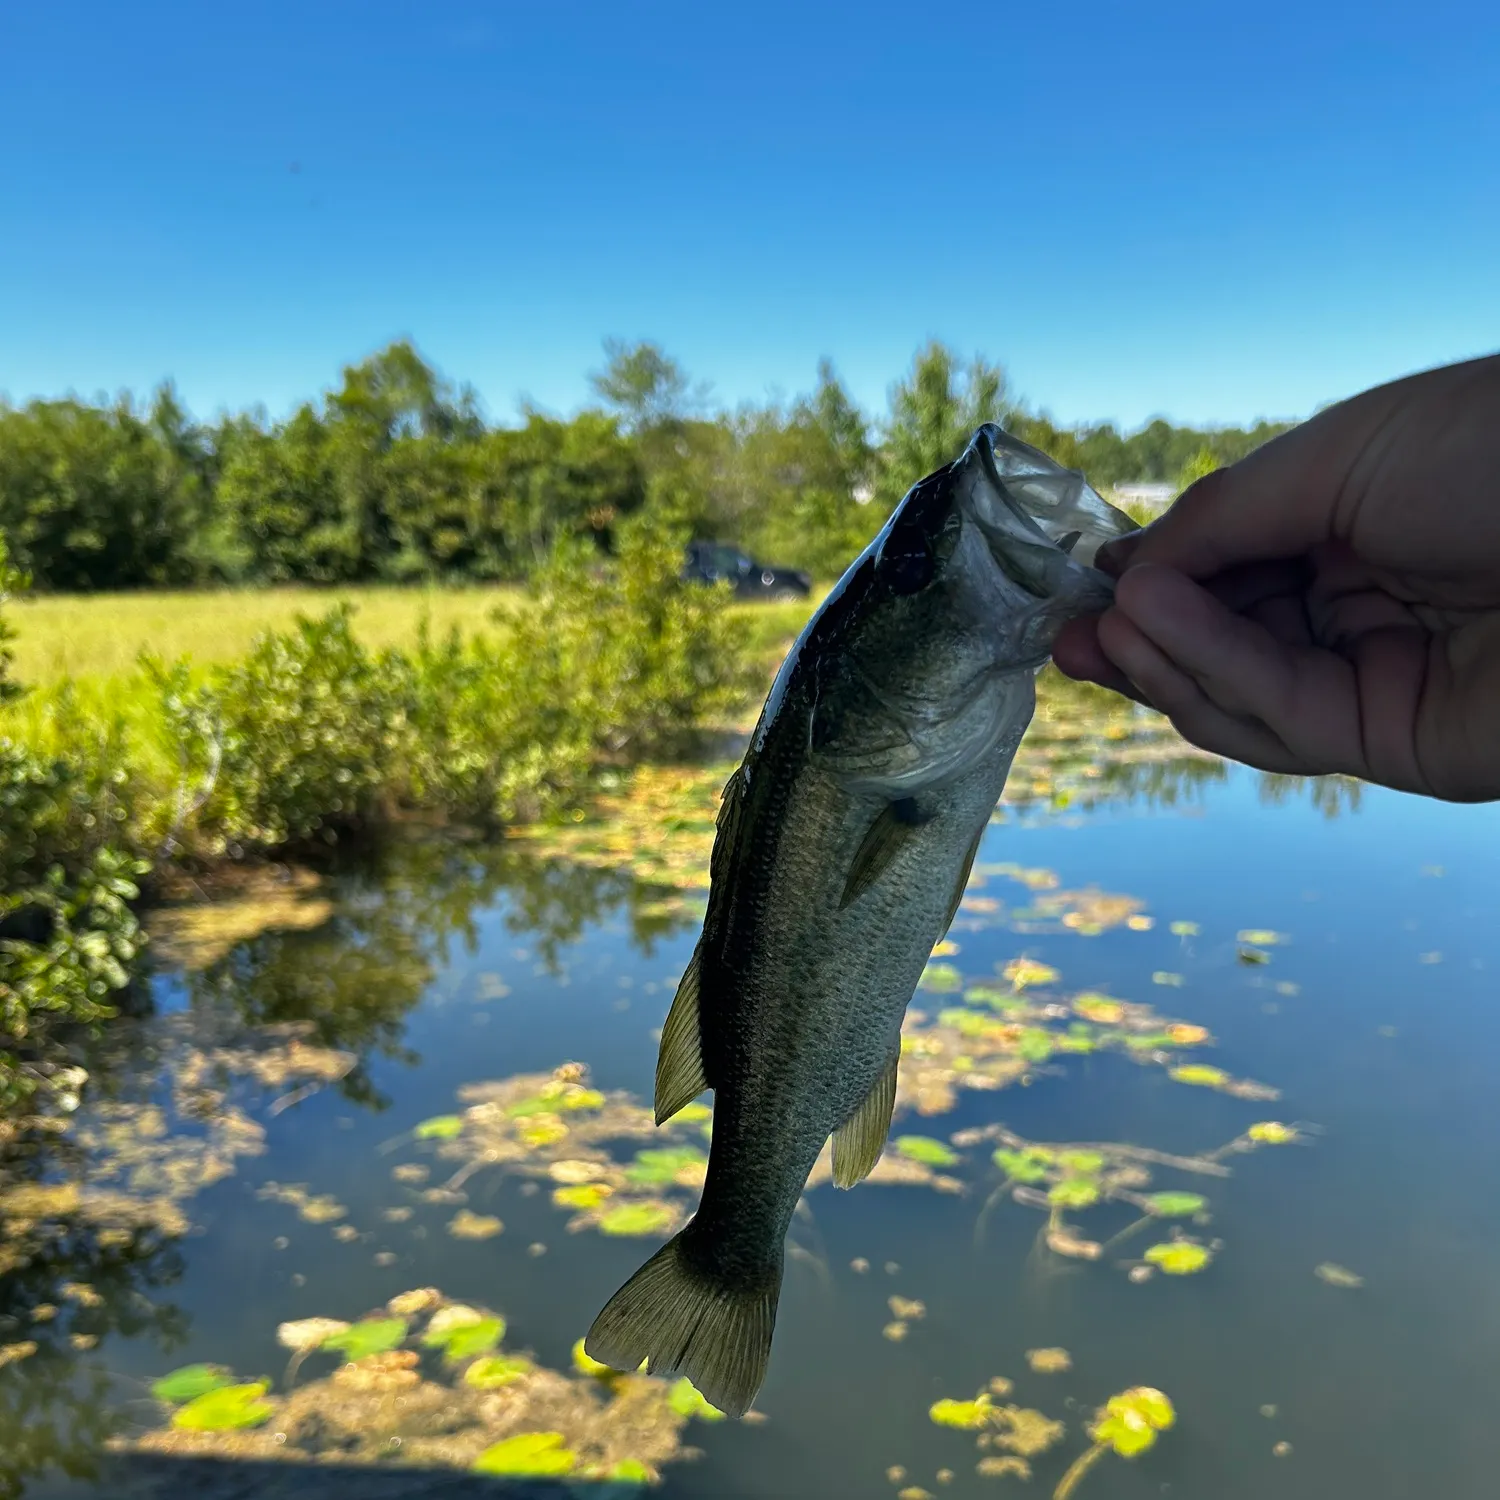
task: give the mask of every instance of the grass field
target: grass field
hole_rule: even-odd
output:
[[[298,614],[321,614],[343,600],[355,605],[355,631],[373,649],[412,641],[425,615],[439,634],[456,625],[470,631],[488,626],[496,612],[520,607],[525,597],[518,587],[406,588],[373,586],[341,589],[278,588],[189,592],[154,592],[21,598],[10,609],[19,636],[14,643],[15,675],[25,685],[44,690],[67,678],[75,679],[85,696],[135,674],[139,652],[148,648],[169,662],[185,656],[200,666],[241,658],[263,631],[289,627]],[[742,618],[751,650],[772,651],[800,628],[811,606],[798,602],[787,604],[738,604],[729,606]]]

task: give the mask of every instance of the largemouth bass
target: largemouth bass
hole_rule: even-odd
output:
[[[734,1416],[747,1410],[765,1377],[782,1278],[785,1234],[815,1160],[832,1135],[834,1183],[852,1188],[877,1164],[891,1124],[903,1017],[931,951],[954,918],[984,831],[1035,706],[1035,679],[1064,620],[1105,606],[1113,583],[1090,565],[1099,545],[1136,527],[1071,472],[992,425],[983,426],[958,460],[916,484],[810,620],[778,673],[743,762],[724,788],[711,860],[711,887],[703,931],[664,1024],[654,1088],[658,1125],[706,1089],[714,1090],[713,1134],[706,1181],[695,1217],[611,1298],[587,1334],[586,1352],[616,1369],[685,1374],[711,1403]]]

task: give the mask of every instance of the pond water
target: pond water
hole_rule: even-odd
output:
[[[1500,809],[1443,807],[1363,788],[1355,802],[1200,765],[1100,783],[1093,797],[1012,808],[988,830],[969,900],[915,1002],[894,1137],[918,1137],[856,1191],[813,1186],[795,1225],[761,1422],[711,1421],[662,1381],[610,1386],[574,1368],[572,1349],[605,1299],[691,1207],[702,1122],[644,1131],[660,1023],[697,933],[694,884],[715,777],[658,792],[629,835],[536,852],[417,840],[323,879],[314,916],[154,980],[155,1018],[118,1032],[70,1133],[39,1136],[0,1188],[9,1251],[0,1302],[0,1495],[321,1494],[373,1456],[471,1466],[475,1450],[518,1429],[560,1433],[581,1491],[624,1494],[658,1473],[661,1496],[1052,1495],[1106,1397],[1141,1384],[1167,1393],[1177,1421],[1138,1459],[1106,1454],[1078,1490],[1119,1500],[1163,1494],[1237,1500],[1491,1495],[1500,1455],[1493,1400],[1500,1361],[1500,1024],[1493,1009],[1500,934],[1493,921]],[[229,1431],[175,1432],[150,1383],[199,1362],[269,1382],[270,1415]],[[408,1326],[374,1336],[374,1376],[362,1384],[329,1348],[311,1352],[287,1381],[289,1321],[391,1319],[391,1298]],[[466,1385],[464,1350],[421,1339],[436,1296],[400,1297],[428,1287],[507,1326],[481,1325],[473,1350],[531,1363],[493,1367],[494,1390]],[[1026,1432],[994,1412],[1011,1405],[1066,1424],[1019,1477]],[[1145,1193],[1196,1193],[1199,1216],[1140,1218]],[[1166,1274],[1146,1252],[1178,1242],[1209,1252],[1194,1274]],[[655,879],[640,879],[639,829],[672,821]],[[1037,1202],[1061,1177],[1093,1183],[1052,1220]],[[1051,1147],[1018,1184],[991,1156]],[[952,1428],[928,1415],[940,1399],[968,1402],[1002,1383]],[[364,1472],[348,1494],[428,1494],[424,1480],[389,1489]],[[1292,1141],[1249,1142],[1251,1125],[1294,1125]]]

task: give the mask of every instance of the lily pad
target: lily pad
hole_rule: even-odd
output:
[[[668,1205],[651,1202],[622,1204],[606,1212],[599,1220],[599,1228],[605,1235],[620,1236],[644,1236],[664,1233],[674,1222],[675,1214]]]
[[[1169,1076],[1175,1081],[1188,1085],[1219,1089],[1232,1082],[1230,1075],[1223,1070],[1213,1066],[1204,1064],[1186,1064],[1169,1069]]]
[[[701,1124],[711,1119],[713,1112],[711,1106],[695,1101],[683,1106],[674,1117],[674,1121],[684,1124]]]
[[[222,1366],[210,1364],[196,1364],[174,1370],[151,1385],[151,1393],[157,1400],[173,1405],[180,1405],[230,1385],[234,1378],[231,1371]]]
[[[1019,1150],[1003,1148],[995,1150],[992,1160],[1007,1174],[1009,1179],[1017,1183],[1030,1184],[1039,1183],[1045,1180],[1053,1160],[1053,1154],[1044,1148],[1027,1147]]]
[[[320,1346],[325,1350],[343,1354],[349,1363],[394,1350],[403,1342],[407,1334],[409,1323],[403,1318],[364,1320],[326,1338]]]
[[[1127,1458],[1136,1457],[1153,1446],[1158,1432],[1171,1427],[1175,1421],[1175,1411],[1170,1400],[1161,1391],[1147,1387],[1136,1387],[1110,1398],[1090,1432],[1096,1443],[1107,1446],[1120,1456]]]
[[[1204,1211],[1208,1202],[1200,1195],[1184,1191],[1164,1191],[1150,1194],[1145,1200],[1147,1211],[1154,1216],[1166,1218],[1193,1217]]]
[[[183,1431],[224,1432],[242,1430],[261,1426],[271,1418],[275,1408],[263,1399],[270,1386],[266,1381],[247,1384],[225,1386],[205,1392],[181,1407],[173,1416],[171,1425]]]
[[[1053,1185],[1048,1194],[1049,1201],[1054,1207],[1062,1209],[1085,1209],[1098,1202],[1100,1195],[1099,1183],[1091,1178],[1079,1176],[1064,1178]]]
[[[1060,1152],[1057,1158],[1059,1167],[1067,1173],[1082,1176],[1093,1176],[1102,1171],[1106,1164],[1106,1157],[1100,1152],[1084,1149],[1074,1149]]]
[[[452,1140],[462,1133],[464,1122],[462,1117],[457,1115],[443,1115],[423,1120],[414,1127],[413,1134],[418,1139]]]
[[[936,1402],[929,1408],[929,1419],[935,1424],[958,1429],[971,1430],[982,1428],[988,1424],[992,1409],[992,1400],[987,1394],[982,1393],[970,1401],[943,1399]]]
[[[1236,935],[1237,942],[1263,948],[1267,948],[1284,944],[1287,940],[1285,935],[1271,929],[1242,929]]]
[[[673,1183],[684,1170],[706,1168],[707,1158],[690,1146],[663,1149],[649,1149],[638,1152],[632,1164],[625,1169],[625,1175],[631,1182],[641,1185],[655,1186]]]
[[[692,1383],[684,1377],[674,1382],[668,1393],[668,1401],[672,1410],[681,1416],[709,1421],[725,1420],[725,1413],[707,1401]]]
[[[500,1317],[489,1317],[447,1329],[435,1334],[430,1329],[423,1339],[424,1346],[442,1348],[444,1361],[456,1364],[479,1355],[489,1355],[502,1340],[506,1322]]]
[[[1125,1008],[1122,1002],[1105,995],[1093,992],[1087,992],[1074,997],[1073,1010],[1079,1015],[1098,1024],[1108,1026],[1117,1024],[1124,1018]]]
[[[919,980],[919,987],[936,993],[950,993],[963,990],[963,977],[961,971],[952,964],[941,962],[934,963],[928,962]]]
[[[603,1183],[586,1183],[559,1187],[552,1192],[552,1201],[559,1206],[585,1211],[597,1208],[612,1194],[612,1187]]]
[[[563,1434],[555,1432],[535,1432],[515,1435],[493,1445],[482,1452],[472,1466],[473,1472],[487,1475],[519,1477],[554,1477],[569,1473],[575,1465],[576,1455],[566,1447]]]
[[[1060,975],[1058,970],[1046,964],[1024,957],[1013,960],[1004,967],[1003,976],[1017,992],[1032,986],[1049,985],[1056,982]]]
[[[522,1357],[491,1355],[474,1360],[464,1373],[464,1383],[474,1389],[483,1390],[497,1389],[512,1384],[528,1375],[534,1368],[531,1362]]]
[[[1206,1268],[1212,1261],[1212,1252],[1205,1246],[1189,1240],[1178,1240],[1152,1246],[1145,1251],[1144,1259],[1161,1270],[1164,1274],[1181,1276],[1194,1274]]]
[[[1179,937],[1191,937],[1199,935],[1201,929],[1197,923],[1191,921],[1179,920],[1171,923],[1169,929],[1172,934]]]
[[[351,1326],[345,1321],[316,1317],[280,1324],[277,1330],[277,1341],[283,1347],[302,1354],[321,1348],[329,1338],[346,1330]]]
[[[1299,1138],[1299,1133],[1294,1127],[1275,1121],[1253,1123],[1246,1132],[1249,1139],[1257,1144],[1280,1145],[1292,1143]]]
[[[923,1165],[937,1168],[953,1166],[961,1160],[960,1155],[943,1142],[934,1138],[917,1135],[903,1135],[894,1142],[895,1148],[899,1155]]]
[[[467,1209],[461,1209],[448,1224],[448,1233],[454,1238],[466,1240],[482,1240],[491,1238],[503,1232],[503,1223],[498,1217],[477,1214]]]

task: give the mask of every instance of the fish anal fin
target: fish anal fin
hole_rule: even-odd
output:
[[[700,943],[682,976],[662,1032],[655,1079],[655,1123],[660,1126],[708,1087],[702,1056],[700,1021],[700,983],[702,947]]]
[[[583,1346],[590,1357],[621,1371],[635,1371],[645,1359],[652,1375],[683,1373],[711,1404],[732,1417],[742,1416],[762,1385],[770,1351],[782,1274],[780,1252],[762,1274],[747,1278],[742,1271],[730,1278],[701,1263],[692,1223],[659,1250],[617,1291],[594,1321]]]
[[[943,933],[946,934],[956,916],[966,890],[968,882],[985,830],[983,825],[975,836],[962,863],[946,919],[943,925]]]
[[[899,1054],[892,1056],[868,1094],[855,1111],[833,1134],[833,1181],[838,1188],[850,1188],[865,1178],[874,1167],[882,1154],[889,1132],[896,1093]]]
[[[841,909],[848,906],[866,891],[872,887],[926,819],[921,816],[914,799],[906,798],[886,805],[877,816],[867,832],[851,863],[840,905]]]

